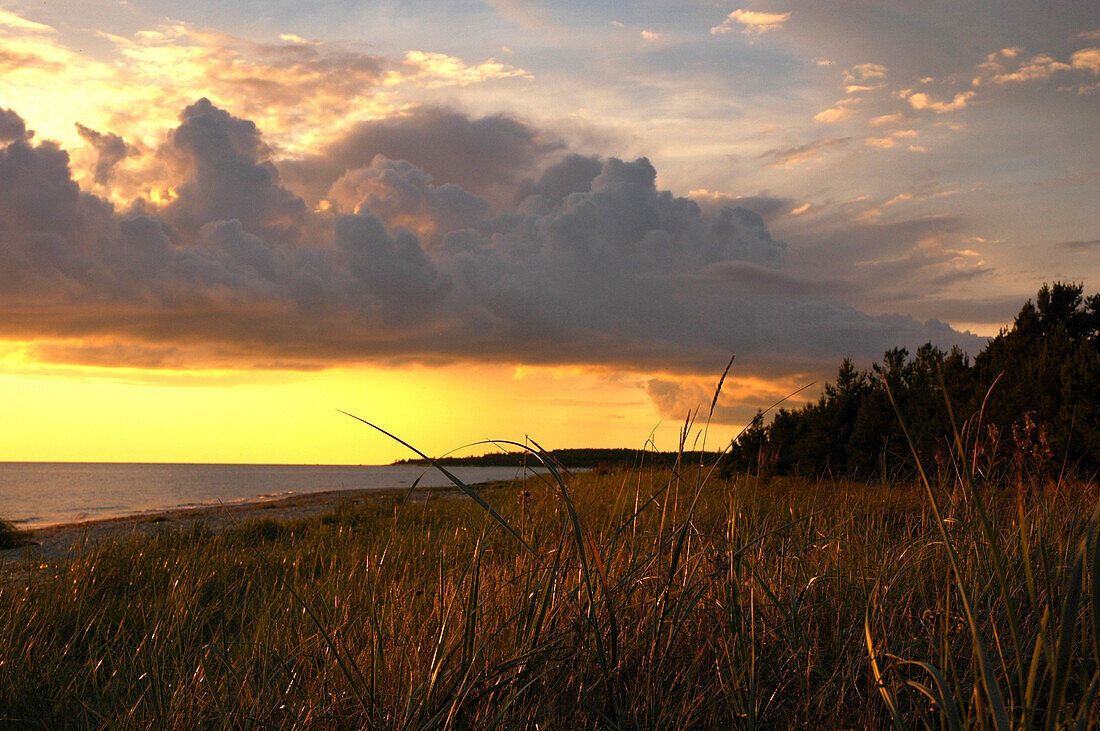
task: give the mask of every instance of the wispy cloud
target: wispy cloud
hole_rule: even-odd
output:
[[[53,34],[57,31],[50,26],[32,21],[0,8],[0,28],[4,28],[17,31],[34,33],[39,34]]]
[[[411,83],[424,88],[432,89],[453,86],[462,87],[494,80],[513,78],[531,78],[531,74],[519,68],[490,59],[474,66],[467,65],[462,59],[440,53],[417,51],[410,51],[405,54],[402,68],[390,71],[382,82],[389,87],[396,84]]]
[[[844,146],[851,141],[852,137],[844,137],[840,138],[827,138],[791,147],[770,149],[757,157],[762,160],[767,167],[787,167],[792,165],[811,161],[827,150]]]
[[[1062,249],[1078,252],[1083,252],[1100,251],[1100,239],[1094,239],[1090,240],[1085,240],[1065,241],[1056,243],[1055,246]]]

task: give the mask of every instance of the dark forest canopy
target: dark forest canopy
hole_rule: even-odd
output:
[[[1083,297],[1083,285],[1058,283],[1041,287],[1035,302],[1027,301],[1010,328],[1002,330],[972,361],[958,349],[946,352],[926,343],[911,357],[906,348],[893,348],[870,371],[858,371],[848,358],[841,364],[835,382],[826,385],[820,399],[799,409],[780,409],[769,425],[760,412],[747,430],[731,445],[730,469],[863,479],[886,478],[913,472],[913,456],[888,396],[892,392],[926,470],[949,469],[954,440],[948,405],[978,467],[1015,466],[1051,471],[1078,469],[1090,474],[1100,468],[1100,294]]]

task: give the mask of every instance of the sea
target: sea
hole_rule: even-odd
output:
[[[449,486],[450,480],[435,468],[409,464],[354,466],[308,465],[0,462],[0,518],[26,528],[38,528],[81,521],[119,517],[175,509],[269,500],[306,493],[347,490],[380,490],[409,487],[419,478],[419,487]],[[448,471],[467,484],[491,481],[521,479],[525,472],[519,467],[447,467]]]

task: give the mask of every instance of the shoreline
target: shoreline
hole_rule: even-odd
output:
[[[100,518],[28,529],[29,544],[0,551],[0,567],[10,570],[20,565],[45,564],[70,557],[84,545],[134,535],[149,535],[165,529],[187,529],[200,522],[216,532],[236,523],[269,518],[279,521],[288,521],[331,512],[341,504],[383,501],[404,496],[410,491],[407,487],[381,489],[332,490],[237,502],[144,512],[118,517]],[[424,501],[458,492],[458,488],[452,486],[416,488],[409,501]]]

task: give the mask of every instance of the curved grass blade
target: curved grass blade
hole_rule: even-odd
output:
[[[338,411],[374,429],[396,441],[414,452],[438,470],[484,509],[531,554],[536,554],[534,550],[510,524],[487,502],[474,490],[436,461],[412,445],[382,428],[360,417],[345,411],[339,410]]]
[[[956,584],[970,631],[975,655],[979,665],[983,685],[990,704],[996,728],[1005,731],[1012,728],[1006,710],[1002,693],[996,678],[995,670],[981,634],[976,614],[971,603],[966,587],[956,551],[946,528],[938,503],[932,490],[915,445],[885,374],[880,374],[886,391],[916,464],[921,483],[934,515],[937,528],[941,535],[956,580]]]

